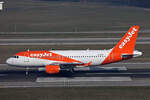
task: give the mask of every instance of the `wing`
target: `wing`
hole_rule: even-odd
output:
[[[69,67],[84,66],[87,67],[85,66],[89,66],[93,63],[91,62],[87,62],[89,63],[60,63],[62,64],[58,63],[52,64],[52,65],[65,66],[68,68]]]
[[[53,73],[59,73],[61,71],[67,71],[74,72],[74,68],[77,66],[88,66],[92,63],[90,62],[88,63],[68,63],[58,64],[56,63],[52,65],[47,65],[46,68],[46,73],[53,74],[51,73],[55,74]]]

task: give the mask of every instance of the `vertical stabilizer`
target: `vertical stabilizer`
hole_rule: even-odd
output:
[[[139,29],[140,27],[136,25],[135,25],[133,26],[129,29],[129,30],[123,37],[116,45],[112,50],[108,56],[106,58],[102,64],[104,64],[114,62],[119,61],[123,59],[122,56],[123,54],[125,58],[126,55],[127,59],[129,57],[131,58],[133,54],[135,46],[136,40],[138,35]]]

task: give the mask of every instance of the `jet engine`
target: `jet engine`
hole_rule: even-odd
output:
[[[74,67],[76,66],[65,64],[67,65],[64,64],[62,65],[46,65],[46,67],[42,67],[37,69],[40,71],[44,71],[48,74],[56,74],[62,72],[69,72],[73,73],[74,71]]]
[[[59,65],[47,65],[46,68],[46,73],[51,74],[56,74],[60,72],[60,68]]]

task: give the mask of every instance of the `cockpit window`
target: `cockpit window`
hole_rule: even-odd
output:
[[[11,58],[19,58],[19,56],[14,56]]]

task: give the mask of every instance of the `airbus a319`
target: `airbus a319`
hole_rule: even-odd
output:
[[[55,74],[60,72],[61,71],[73,71],[75,67],[91,67],[97,65],[99,66],[102,65],[117,62],[124,60],[130,59],[134,57],[137,57],[142,55],[142,52],[135,50],[135,46],[138,33],[140,27],[136,25],[133,25],[129,30],[117,44],[113,48],[106,50],[60,50],[42,51],[25,51],[17,53],[13,56],[7,59],[6,62],[8,65],[22,67],[31,67],[35,68],[36,67],[40,68],[45,69],[46,73],[51,74]]]

